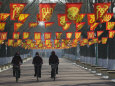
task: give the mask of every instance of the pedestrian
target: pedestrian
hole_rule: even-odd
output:
[[[32,64],[34,64],[34,69],[35,73],[34,76],[38,75],[37,74],[37,69],[39,72],[38,77],[41,78],[41,70],[43,62],[42,58],[40,57],[38,52],[36,52],[35,57],[34,56]]]
[[[49,65],[56,64],[57,66],[56,70],[56,74],[58,74],[58,67],[59,61],[58,57],[55,53],[55,51],[52,51],[50,56],[49,59]],[[52,71],[54,71],[52,67],[51,69],[51,78],[55,77],[54,76],[54,72]]]

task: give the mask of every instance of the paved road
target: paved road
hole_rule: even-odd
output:
[[[102,79],[101,77],[90,73],[90,72],[83,69],[78,66],[77,66],[70,61],[61,58],[60,61],[59,70],[59,74],[57,76],[56,81],[53,81],[50,77],[50,66],[48,64],[48,59],[46,58],[44,58],[44,63],[42,69],[42,79],[41,77],[40,82],[36,82],[36,78],[33,76],[34,74],[33,68],[32,61],[30,61],[26,63],[23,64],[21,68],[22,69],[21,74],[22,72],[21,77],[19,81],[19,83],[15,83],[15,79],[16,78],[12,77],[12,69],[10,69],[6,71],[0,73],[0,86],[115,86],[115,83],[111,82],[112,81]]]

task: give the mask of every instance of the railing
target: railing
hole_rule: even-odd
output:
[[[1,72],[10,68],[12,68],[12,66],[11,62],[8,61],[9,63],[1,65],[0,66],[0,72]],[[24,58],[23,59],[23,63],[28,61],[29,60],[33,58],[31,57],[26,57]],[[9,57],[8,56],[8,58],[9,58]],[[10,59],[11,61],[11,58]]]
[[[0,65],[4,65],[5,64],[10,63],[13,57],[14,56],[10,57],[4,57],[0,58]],[[24,55],[20,55],[22,59],[26,58],[30,55],[28,54],[22,54]]]

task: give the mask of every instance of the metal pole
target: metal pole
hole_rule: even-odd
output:
[[[7,56],[7,44],[6,46],[6,58]]]
[[[95,51],[96,54],[96,61],[95,65],[98,65],[98,43],[96,43],[95,46],[96,50],[95,48],[96,52]]]
[[[109,42],[107,45],[107,69],[109,66]]]

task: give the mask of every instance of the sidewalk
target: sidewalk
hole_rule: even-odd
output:
[[[55,77],[57,77],[56,80],[57,81],[53,81],[50,77],[50,70],[51,70],[49,65],[48,62],[48,58],[44,58],[44,63],[42,69],[42,79],[41,77],[40,82],[36,82],[36,77],[32,76],[34,75],[34,68],[32,64],[32,60],[31,60],[28,62],[23,64],[21,68],[22,69],[21,73],[21,77],[18,84],[17,82],[16,84],[15,79],[15,77],[12,77],[12,69],[10,69],[6,71],[0,73],[0,86],[115,86],[115,83],[111,82],[112,81],[102,79],[101,77],[90,73],[90,72],[83,69],[74,64],[70,61],[61,58],[60,61],[59,70],[59,74]]]

